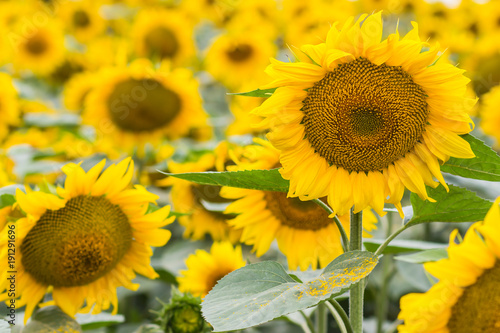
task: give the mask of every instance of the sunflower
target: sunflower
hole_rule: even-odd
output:
[[[262,117],[250,113],[250,111],[259,106],[264,100],[264,98],[251,98],[244,96],[233,95],[235,96],[231,96],[230,105],[230,110],[235,120],[227,127],[226,134],[227,136],[235,135],[256,134],[265,129],[259,128],[257,125],[262,121]],[[249,91],[253,89],[253,87],[246,88],[244,86],[240,89],[243,91]]]
[[[195,51],[194,40],[192,35],[193,27],[188,21],[183,12],[179,10],[153,9],[142,10],[135,21],[132,31],[133,41],[137,55],[141,57],[147,57],[151,59],[168,59],[174,64],[189,64],[190,60],[194,57]]]
[[[88,41],[103,33],[106,27],[106,20],[99,14],[100,4],[92,0],[81,0],[79,1],[68,1],[59,5],[57,13],[59,14],[62,21],[65,22],[66,30],[78,40],[83,43]]]
[[[341,237],[337,227],[326,211],[314,202],[308,201],[302,201],[297,198],[288,198],[286,193],[262,191],[223,187],[221,195],[226,198],[236,200],[227,207],[225,213],[238,215],[233,219],[228,221],[229,225],[242,232],[240,241],[252,246],[258,258],[267,252],[273,240],[276,239],[280,250],[287,257],[289,268],[295,271],[299,266],[301,270],[305,270],[310,266],[314,269],[325,266],[343,252],[340,241]],[[264,140],[256,139],[260,145],[247,146],[245,151],[242,155],[252,162],[240,162],[237,167],[230,167],[231,171],[250,169],[270,169],[279,166],[279,152]],[[375,229],[377,220],[370,209],[365,209],[363,217],[364,228],[368,230]],[[347,232],[349,231],[349,214],[339,217]],[[368,233],[364,232],[364,237],[371,237]]]
[[[500,147],[500,114],[499,110],[500,104],[500,86],[496,86],[483,96],[480,110],[481,120],[480,124],[485,134],[491,135],[495,138],[497,147]]]
[[[184,292],[190,292],[194,296],[205,297],[212,288],[216,285],[217,281],[229,273],[246,265],[242,255],[241,246],[233,247],[230,242],[214,242],[209,253],[203,250],[198,249],[195,253],[190,255],[186,260],[187,269],[180,272],[181,275],[177,279],[179,283],[179,291]]]
[[[64,60],[65,51],[64,46],[64,36],[59,22],[53,20],[46,24],[38,27],[29,33],[26,33],[26,28],[24,22],[18,22],[13,29],[11,35],[11,43],[13,50],[13,63],[16,69],[21,70],[29,70],[38,75],[44,75],[48,74],[57,68]]]
[[[248,85],[257,85],[263,83],[265,78],[263,71],[268,63],[268,59],[276,54],[276,47],[271,39],[262,38],[247,31],[244,33],[228,33],[217,38],[210,47],[206,55],[206,69],[215,79],[223,84],[232,91],[238,91],[243,84]]]
[[[53,301],[44,304],[57,305],[67,314],[73,316],[78,312],[86,312],[93,308],[94,314],[113,306],[113,313],[117,314],[117,303],[116,288],[122,286],[135,291],[140,285],[131,282],[137,273],[155,279],[158,275],[149,264],[152,253],[150,246],[163,246],[170,238],[170,231],[160,228],[172,222],[173,218],[168,218],[170,207],[165,207],[147,215],[148,204],[156,201],[158,197],[137,184],[134,189],[127,189],[133,174],[133,162],[128,158],[115,165],[111,165],[100,175],[106,161],[102,161],[86,172],[78,165],[70,163],[62,168],[66,178],[64,188],[58,188],[57,195],[41,192],[23,192],[18,190],[16,194],[17,203],[27,215],[16,222],[16,239],[18,251],[16,259],[16,272],[17,294],[21,297],[15,304],[20,307],[26,305],[25,321],[31,316],[34,309],[48,291],[52,292]],[[2,237],[0,241],[2,260],[7,263],[6,248],[7,237]],[[0,290],[8,289],[7,273],[4,269],[1,275]],[[5,290],[0,296],[0,302],[10,298]]]
[[[3,140],[7,135],[9,131],[9,126],[15,126],[19,125],[20,121],[20,115],[18,103],[18,99],[17,92],[12,82],[11,78],[8,74],[4,73],[0,73],[0,116],[2,120],[0,127],[0,140]]]
[[[89,71],[84,71],[74,75],[68,80],[64,86],[62,97],[63,97],[63,103],[66,108],[71,111],[81,111],[84,106],[85,99],[94,86],[98,83],[97,79],[99,76],[95,72]]]
[[[451,233],[448,251],[448,258],[424,264],[425,270],[440,280],[425,293],[421,294],[409,294],[402,297],[401,302],[401,311],[398,318],[405,321],[399,328],[399,332],[473,333],[486,332],[500,332],[500,235],[498,231],[500,227],[500,196],[488,212],[483,222],[477,222],[470,227],[461,243],[456,244],[458,229]]]
[[[275,80],[261,89],[278,87],[274,94],[253,112],[264,117],[271,129],[268,138],[275,147],[281,151],[282,176],[290,181],[289,196],[307,200],[328,196],[328,203],[337,215],[347,214],[353,205],[356,213],[369,206],[383,216],[384,201],[394,204],[402,215],[401,202],[405,187],[416,193],[423,199],[429,199],[424,185],[439,186],[434,177],[447,188],[437,160],[446,161],[449,157],[470,158],[474,155],[468,143],[458,135],[470,132],[472,122],[465,111],[468,104],[464,95],[468,79],[462,75],[463,71],[437,58],[438,46],[422,52],[422,47],[428,45],[419,39],[417,25],[401,40],[397,32],[381,42],[382,21],[380,12],[370,16],[362,15],[355,23],[351,17],[339,32],[335,24],[327,35],[326,42],[318,45],[306,45],[301,48],[309,62],[285,63],[273,59],[266,72]]]
[[[156,71],[150,61],[145,59],[138,59],[128,67],[118,66],[100,70],[96,79],[99,83],[94,86],[85,99],[86,104],[82,116],[83,121],[87,124],[94,125],[100,137],[104,137],[129,150],[137,148],[140,152],[146,143],[157,144],[161,142],[163,138],[174,139],[187,135],[191,128],[206,125],[207,115],[202,108],[197,82],[192,76],[192,72],[185,68],[169,69],[166,62]]]
[[[157,183],[161,186],[172,185],[171,198],[174,209],[178,212],[187,214],[178,218],[179,223],[185,227],[184,237],[196,240],[202,239],[208,234],[216,241],[228,241],[235,243],[240,239],[241,232],[233,229],[227,224],[227,220],[234,216],[224,214],[223,209],[211,210],[211,206],[220,206],[227,205],[231,200],[223,198],[219,195],[220,187],[196,184],[183,180],[171,177]],[[230,146],[224,141],[217,146],[214,152],[206,153],[200,156],[194,161],[188,161],[183,163],[169,162],[168,165],[170,172],[175,173],[215,171],[224,171],[227,164],[230,163],[229,154]]]

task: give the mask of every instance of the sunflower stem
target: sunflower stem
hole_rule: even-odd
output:
[[[316,332],[319,333],[327,333],[327,319],[328,312],[327,314],[325,302],[320,302],[316,310]]]
[[[352,286],[350,290],[350,302],[349,307],[350,319],[353,330],[354,333],[363,333],[363,309],[364,287],[364,279],[361,279],[360,281]],[[354,213],[354,208],[351,208],[350,223],[350,240],[349,251],[362,250],[362,211],[358,213]]]
[[[342,246],[344,253],[349,251],[349,241],[345,230],[341,222],[337,216],[335,215],[333,219],[341,235],[342,241]],[[329,215],[329,216],[333,214],[333,210],[325,203],[319,199],[313,199],[313,203],[314,202],[324,209]]]
[[[306,331],[305,327],[303,328],[306,333],[308,332],[312,333],[316,333],[314,327],[314,325],[310,318],[301,310],[299,312],[302,316],[306,322],[307,325],[306,326],[308,329],[308,331]]]
[[[333,298],[326,302],[326,304],[332,314],[336,320],[342,333],[353,333],[353,330],[348,317],[342,306]]]
[[[395,238],[402,232],[408,228],[408,223],[397,230],[386,239],[385,242],[380,245],[374,254],[377,256],[381,255],[384,250],[394,238]]]

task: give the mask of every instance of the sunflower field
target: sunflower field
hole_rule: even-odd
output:
[[[500,333],[500,1],[339,0],[0,0],[0,332],[179,333],[238,332],[261,333]]]

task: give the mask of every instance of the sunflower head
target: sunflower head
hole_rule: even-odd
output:
[[[16,194],[17,202],[26,215],[16,222],[19,248],[19,254],[17,259],[19,306],[26,305],[26,321],[47,291],[52,291],[53,301],[45,304],[55,304],[72,317],[77,311],[88,311],[93,307],[94,314],[113,306],[115,314],[117,310],[116,288],[120,286],[135,290],[139,286],[131,282],[137,272],[152,279],[158,276],[149,265],[152,252],[150,246],[163,246],[168,240],[171,232],[161,228],[174,220],[168,217],[170,208],[167,206],[147,215],[148,206],[158,198],[137,184],[134,189],[128,188],[133,175],[133,164],[129,158],[115,165],[111,165],[101,174],[106,161],[102,161],[86,172],[79,165],[69,164],[62,168],[66,176],[65,186],[57,189],[57,195],[49,193],[18,190]],[[8,299],[7,291],[0,294],[0,300]],[[7,286],[3,281],[0,290],[4,290]],[[0,247],[7,246],[3,240]]]
[[[448,249],[448,258],[424,264],[424,269],[440,280],[424,294],[409,294],[401,297],[401,311],[398,318],[405,321],[399,328],[399,332],[498,332],[500,328],[500,269],[500,239],[498,231],[500,227],[500,197],[495,202],[487,214],[484,221],[473,224],[466,233],[462,241],[458,245],[456,241],[458,230],[452,232]]]
[[[145,143],[158,144],[165,138],[174,139],[187,135],[191,128],[206,125],[207,116],[202,107],[197,83],[188,69],[182,68],[171,70],[166,62],[157,70],[149,60],[139,58],[127,67],[117,66],[101,70],[96,74],[95,83],[85,99],[85,108],[82,115],[85,122],[94,125],[103,140],[114,140],[129,151],[137,148],[142,155]]]
[[[439,46],[431,47],[419,39],[417,23],[413,23],[413,30],[401,39],[397,31],[382,41],[383,25],[380,12],[370,16],[362,15],[356,22],[351,17],[340,30],[335,23],[329,31],[325,42],[317,45],[304,45],[299,49],[305,54],[298,63],[284,63],[273,59],[266,72],[275,80],[262,88],[278,87],[275,93],[253,112],[266,118],[263,123],[271,128],[268,138],[275,147],[281,151],[282,176],[290,181],[289,195],[306,200],[328,196],[329,205],[338,215],[345,215],[353,205],[356,213],[370,206],[382,216],[384,202],[393,203],[402,213],[400,203],[405,187],[416,193],[423,199],[430,199],[424,186],[446,185],[439,169],[439,160],[444,163],[449,157],[470,158],[474,156],[468,143],[458,135],[470,132],[472,122],[466,112],[471,103],[464,97],[468,80],[460,70],[437,57]]]
[[[187,269],[180,272],[182,274],[177,279],[179,283],[179,290],[182,292],[189,292],[196,296],[204,297],[216,285],[219,280],[229,273],[245,265],[242,255],[241,246],[234,247],[228,242],[217,242],[212,245],[209,253],[203,250],[197,250],[195,254],[190,255],[186,260]]]

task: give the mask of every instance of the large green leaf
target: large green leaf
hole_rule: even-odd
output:
[[[211,172],[185,173],[171,174],[173,173],[164,173],[167,175],[204,185],[225,186],[266,191],[283,192],[288,192],[289,181],[282,178],[277,168],[270,170],[251,170],[231,172]]]
[[[442,185],[434,189],[428,187],[427,190],[430,197],[436,200],[435,204],[429,201],[422,200],[414,193],[411,194],[411,201],[413,208],[413,217],[407,223],[411,225],[427,222],[473,222],[483,220],[492,203],[485,199],[478,197],[475,193],[464,188],[458,187],[450,184],[448,194]]]
[[[500,156],[494,151],[480,140],[471,135],[467,134],[467,135],[462,136],[470,145],[476,156],[475,158],[469,159],[450,158],[441,168],[442,171],[463,177],[483,180],[492,181],[500,181]]]
[[[78,322],[65,313],[57,306],[49,306],[38,310],[34,313],[29,324],[22,329],[22,333],[56,332],[82,332],[82,329]]]
[[[320,275],[308,281],[298,282],[286,273],[283,267],[276,262],[268,261],[248,265],[233,272],[221,279],[205,298],[202,304],[202,312],[207,321],[213,326],[215,332],[242,329],[257,325],[281,316],[316,305],[321,301],[342,293],[353,284],[369,274],[378,262],[378,258],[369,252],[359,251],[353,251],[341,255],[328,265]]]
[[[269,89],[257,89],[252,91],[240,93],[228,93],[228,95],[246,96],[249,97],[260,97],[267,98],[271,96],[275,91],[278,88],[271,88]]]

